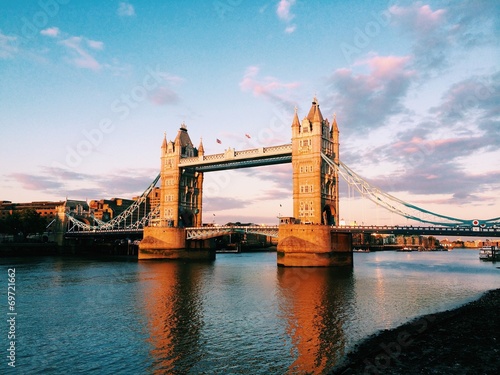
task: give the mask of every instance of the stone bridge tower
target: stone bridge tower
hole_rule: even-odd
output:
[[[292,125],[292,157],[293,179],[293,215],[303,223],[338,225],[339,219],[339,203],[338,172],[324,161],[321,155],[322,153],[337,164],[339,160],[339,133],[335,117],[331,125],[328,120],[323,118],[317,99],[314,98],[308,114],[300,123],[296,109]]]
[[[167,227],[180,227],[201,226],[202,210],[202,195],[203,173],[194,171],[193,168],[183,168],[179,166],[180,159],[190,157],[196,157],[204,152],[202,142],[198,148],[194,147],[188,134],[186,126],[182,124],[176,136],[175,140],[167,142],[165,134],[161,148],[161,192],[160,215],[160,226]]]
[[[352,267],[352,239],[350,233],[331,232],[331,225],[338,225],[339,219],[339,203],[338,172],[323,159],[323,155],[334,162],[339,164],[339,133],[335,117],[331,125],[328,120],[323,117],[315,97],[307,116],[300,122],[296,110],[292,124],[292,153],[293,185],[293,202],[295,223],[280,223],[277,251],[277,265],[288,267],[323,267],[340,266]]]

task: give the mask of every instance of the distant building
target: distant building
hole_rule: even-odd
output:
[[[38,201],[26,203],[14,203],[10,201],[0,201],[0,219],[4,219],[15,212],[19,212],[28,209],[33,209],[43,217],[50,221],[59,217],[60,213],[72,213],[78,215],[83,215],[84,213],[88,213],[89,209],[88,202],[76,200],[67,200],[63,201]]]
[[[90,210],[95,218],[106,222],[114,218],[122,213],[134,203],[134,200],[119,198],[113,198],[111,199],[91,200],[89,204]]]
[[[400,245],[407,246],[419,246],[424,245],[424,238],[423,236],[415,235],[398,235],[396,238],[396,243]]]

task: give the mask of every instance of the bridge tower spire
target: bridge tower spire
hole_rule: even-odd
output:
[[[309,223],[330,225],[338,223],[339,209],[338,180],[337,172],[322,159],[322,153],[333,161],[338,160],[338,128],[334,117],[331,129],[328,119],[323,118],[316,96],[307,115],[300,124],[296,109],[292,125],[292,158],[293,180],[293,207],[294,217],[304,223]]]

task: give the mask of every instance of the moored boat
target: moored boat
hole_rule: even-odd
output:
[[[480,249],[479,254],[479,259],[485,261],[500,261],[500,249],[496,246],[484,246]]]

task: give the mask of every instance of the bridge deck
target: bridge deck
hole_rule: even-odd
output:
[[[179,163],[179,167],[191,167],[200,172],[205,172],[229,169],[234,169],[276,164],[291,163],[292,153],[292,148],[291,144],[284,144],[284,145],[265,147],[240,151],[229,148],[223,153],[208,155],[201,155],[197,157],[181,158]]]
[[[419,226],[332,226],[330,231],[335,232],[368,233],[404,235],[422,235],[445,236],[464,236],[487,237],[500,237],[500,228],[486,227],[487,228],[473,227],[460,227],[462,228],[430,226],[428,227]],[[190,227],[186,228],[186,239],[204,239],[216,237],[232,233],[249,233],[260,234],[273,237],[278,237],[278,230],[279,226],[216,226]],[[142,234],[143,229],[125,229],[81,231],[71,232],[66,233],[66,237],[109,236],[118,236]]]

